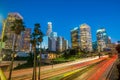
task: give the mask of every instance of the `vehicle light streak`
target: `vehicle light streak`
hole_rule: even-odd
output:
[[[115,56],[114,56],[110,59],[104,64],[103,65],[102,67],[99,67],[97,71],[93,73],[93,75],[87,80],[100,80],[98,79],[102,80],[106,80],[104,79],[106,78],[102,77],[103,74],[107,69],[117,58],[116,54]]]

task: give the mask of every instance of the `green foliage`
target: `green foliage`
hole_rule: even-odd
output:
[[[38,45],[43,41],[43,37],[44,35],[40,28],[40,24],[38,23],[36,23],[34,27],[34,31],[31,36],[31,41],[30,41],[33,47],[34,46],[35,47],[38,43]]]
[[[37,58],[37,54],[38,52],[40,56],[41,54],[40,55],[41,51],[40,53],[38,48],[38,51],[36,46],[38,46],[36,45],[41,46],[41,42],[43,41],[43,34],[40,28],[40,24],[38,23],[36,23],[34,27],[34,32],[32,33],[30,43],[31,41],[33,52],[34,50],[34,60],[33,64],[34,62],[33,69],[33,75],[32,79],[36,80],[36,72]],[[39,73],[38,71],[39,76],[37,77],[41,78],[39,77],[40,75],[40,64],[41,66],[40,62],[41,60],[40,59],[42,58],[39,58],[38,62],[39,60]],[[39,80],[40,80],[40,79],[39,78]]]
[[[13,50],[14,53],[12,53],[12,58],[10,66],[10,71],[8,80],[11,80],[12,71],[13,67],[14,58],[16,51],[16,44],[18,35],[20,35],[23,30],[24,32],[25,28],[25,27],[23,23],[22,19],[16,19],[11,25],[11,31],[13,31],[13,32],[16,36],[14,37],[16,37],[14,41]]]

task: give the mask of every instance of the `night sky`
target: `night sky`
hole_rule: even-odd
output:
[[[57,32],[58,34],[58,36],[62,36],[70,42],[70,30],[74,28],[74,27],[78,27],[80,24],[84,23],[88,24],[91,28],[92,37],[92,41],[96,41],[96,30],[100,28],[106,28],[107,34],[112,37],[112,42],[117,42],[115,41],[120,40],[120,1],[118,0],[0,0],[0,21],[2,17],[3,18],[6,18],[8,13],[11,12],[17,12],[21,14],[23,16],[25,25],[28,27],[33,28],[35,23],[39,23],[41,24],[41,28],[44,33],[46,33],[47,26],[47,22],[51,21],[53,24],[53,31]],[[0,28],[1,26],[1,21],[0,23]]]

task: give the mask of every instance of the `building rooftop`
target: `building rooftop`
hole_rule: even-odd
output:
[[[78,29],[78,27],[75,27],[75,28],[70,31],[72,32]]]
[[[82,24],[81,23],[80,28],[90,28],[89,25],[88,26],[85,22],[84,24]]]
[[[99,30],[98,28],[97,33],[100,32],[105,32],[105,29],[103,28],[100,29]]]
[[[24,19],[23,18],[18,12],[12,12],[7,14],[9,15],[7,16],[19,17],[20,19]]]

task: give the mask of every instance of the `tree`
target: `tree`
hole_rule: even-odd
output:
[[[8,80],[11,80],[12,71],[13,67],[14,57],[16,53],[16,45],[18,36],[22,34],[20,33],[25,30],[25,27],[23,22],[22,19],[16,19],[13,23],[11,27],[11,31],[13,32],[14,36],[14,43],[13,41],[14,45],[13,43],[13,49],[12,58],[10,66],[10,71]]]
[[[33,73],[33,78],[32,76],[33,80],[36,80],[36,67],[37,60],[37,56],[36,52],[37,54],[36,50],[36,46],[39,45],[41,46],[41,42],[43,41],[43,34],[40,28],[40,24],[38,23],[36,23],[34,27],[34,31],[31,36],[31,41],[32,47],[34,54],[34,60]],[[41,57],[41,52],[40,50],[40,53],[39,57],[40,55],[39,62],[39,67],[38,80],[40,80],[40,65],[41,59],[40,61]]]
[[[120,45],[119,43],[116,47],[116,49],[118,52],[119,54],[120,52]]]
[[[43,34],[40,30],[40,35],[38,39],[38,40],[40,47],[40,52],[39,57],[40,55],[39,60],[39,71],[38,76],[38,80],[40,80],[40,71],[41,59],[42,58],[41,55],[42,48],[41,50],[42,46],[43,36]]]
[[[117,67],[119,74],[119,79],[117,80],[120,80],[120,45],[119,43],[116,47],[116,49],[118,53],[118,57],[119,61],[117,65]]]
[[[118,53],[118,58],[120,58],[120,45],[119,43],[116,47],[116,49]]]

